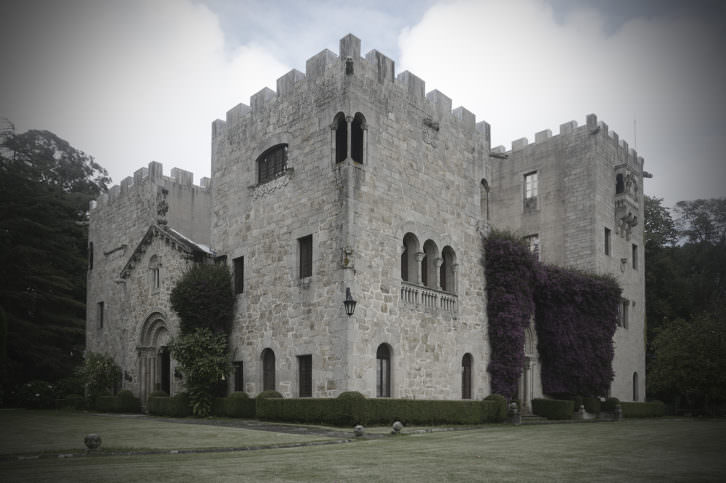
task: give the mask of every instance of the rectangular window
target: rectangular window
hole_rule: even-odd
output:
[[[244,257],[238,257],[233,259],[234,281],[234,288],[235,294],[240,294],[244,292]]]
[[[312,397],[312,356],[310,355],[297,356],[299,369],[299,397]]]
[[[621,314],[622,318],[621,323],[620,325],[624,328],[628,329],[628,316],[629,306],[630,302],[627,300],[623,300],[622,303],[622,307]]]
[[[101,330],[104,326],[104,302],[98,302],[97,305],[97,327]]]
[[[638,247],[635,243],[632,246],[632,265],[633,269],[637,270],[638,268]]]
[[[524,207],[525,211],[536,210],[538,206],[537,199],[538,201],[538,173],[535,172],[524,174]]]
[[[243,362],[241,361],[236,361],[233,363],[234,371],[234,392],[244,392],[244,383]]]
[[[540,260],[540,243],[538,234],[534,234],[523,238],[528,247],[531,253],[532,253],[536,256],[537,260]]]
[[[299,259],[299,278],[312,277],[313,248],[313,241],[312,234],[298,239]]]
[[[608,228],[604,228],[604,254],[610,256],[611,254],[611,230]]]

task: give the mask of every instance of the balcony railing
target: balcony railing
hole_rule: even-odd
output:
[[[402,281],[401,284],[401,302],[406,305],[432,310],[441,310],[452,314],[456,314],[458,309],[457,296],[454,294]]]

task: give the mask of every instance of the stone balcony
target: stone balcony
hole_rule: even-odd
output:
[[[408,282],[401,281],[401,304],[422,310],[440,311],[455,315],[458,310],[458,299],[457,295],[447,292],[423,286]]]

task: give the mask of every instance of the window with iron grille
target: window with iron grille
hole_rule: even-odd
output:
[[[313,239],[311,234],[298,239],[299,263],[299,278],[312,277],[313,249]]]
[[[233,259],[234,279],[234,288],[235,294],[240,294],[244,292],[244,257],[238,257]]]
[[[299,369],[299,397],[312,397],[312,356],[310,355],[297,356]]]
[[[538,206],[537,200],[538,200],[538,172],[532,172],[524,175],[524,207],[525,211],[536,210]]]
[[[244,383],[243,362],[241,361],[236,361],[233,363],[234,371],[234,391],[240,392],[244,391]]]
[[[257,158],[258,174],[258,184],[262,184],[270,181],[284,174],[287,167],[287,158],[288,144],[279,144],[268,149],[261,155]]]

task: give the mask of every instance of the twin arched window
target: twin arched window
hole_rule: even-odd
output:
[[[403,281],[420,285],[452,293],[456,293],[456,256],[452,247],[446,245],[440,254],[436,243],[429,239],[425,242],[421,251],[418,239],[414,234],[409,232],[403,238],[403,250],[401,256],[401,277]]]
[[[358,163],[363,163],[365,155],[365,130],[367,129],[365,117],[358,111],[352,119],[346,117],[344,113],[340,112],[334,117],[333,127],[335,131],[335,159],[336,163],[340,163],[349,157]],[[350,127],[350,137],[347,135]],[[350,146],[348,143],[350,138]]]

